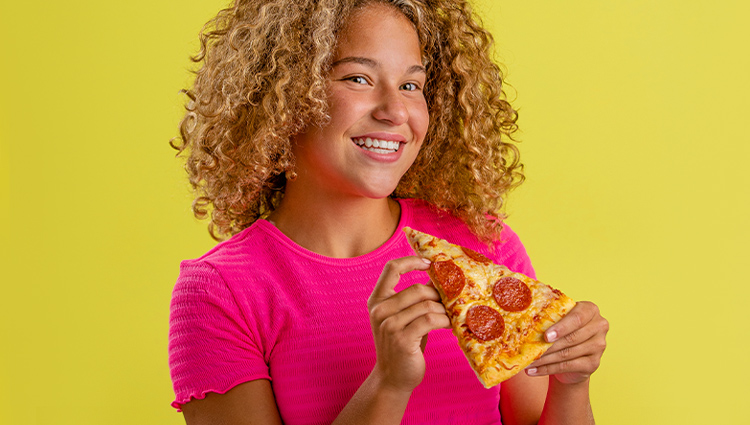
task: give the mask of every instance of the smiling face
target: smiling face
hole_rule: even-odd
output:
[[[310,127],[292,139],[298,177],[294,184],[305,184],[330,190],[339,195],[374,198],[384,198],[391,194],[404,174],[415,160],[427,131],[429,117],[423,91],[426,75],[422,64],[420,46],[417,34],[411,22],[399,12],[390,7],[374,3],[355,12],[341,33],[329,75],[327,89],[330,121],[323,127]]]

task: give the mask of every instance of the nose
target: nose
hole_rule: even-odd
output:
[[[398,88],[382,88],[377,104],[373,112],[373,117],[379,121],[383,121],[395,126],[403,124],[407,122],[409,118],[409,110],[403,99],[402,94]]]

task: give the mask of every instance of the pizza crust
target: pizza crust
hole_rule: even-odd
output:
[[[576,303],[561,292],[522,274],[513,272],[504,266],[495,264],[480,254],[438,238],[406,227],[405,232],[414,250],[433,264],[428,271],[429,275],[440,295],[452,325],[453,332],[469,363],[480,381],[487,388],[494,386],[518,373],[544,354],[552,344],[544,341],[544,332],[571,310]],[[471,332],[467,323],[467,313],[473,306],[487,306],[499,312],[502,317],[504,325],[501,337],[484,342]],[[528,306],[521,311],[505,311],[496,301],[492,293],[495,282],[508,277],[518,279],[530,289],[531,300]],[[440,277],[436,272],[435,263],[452,262],[462,271],[465,285],[452,296],[447,295]]]

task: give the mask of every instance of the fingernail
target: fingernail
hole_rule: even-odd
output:
[[[537,372],[537,368],[527,368],[526,371],[528,375],[535,375]]]
[[[558,336],[556,331],[552,330],[553,331],[549,331],[546,333],[546,337],[548,342],[552,342],[556,340]]]
[[[430,260],[426,259],[427,258],[422,258],[422,261],[427,264],[429,264],[427,265],[431,264]]]

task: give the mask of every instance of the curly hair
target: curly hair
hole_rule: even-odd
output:
[[[523,169],[513,135],[518,115],[504,95],[501,69],[491,60],[493,37],[483,27],[466,0],[237,0],[205,25],[200,36],[201,49],[192,60],[203,65],[197,70],[193,88],[185,91],[189,99],[180,127],[180,136],[169,143],[182,154],[187,151],[186,170],[196,195],[192,210],[198,219],[210,215],[209,232],[217,241],[237,233],[275,209],[284,195],[285,179],[295,177],[290,138],[310,125],[324,125],[327,121],[326,80],[340,30],[353,12],[372,2],[388,4],[402,12],[417,29],[427,74],[425,95],[431,121],[420,153],[397,187],[392,196],[422,199],[461,218],[479,238],[489,241],[499,235],[505,197],[509,191],[524,181]]]

